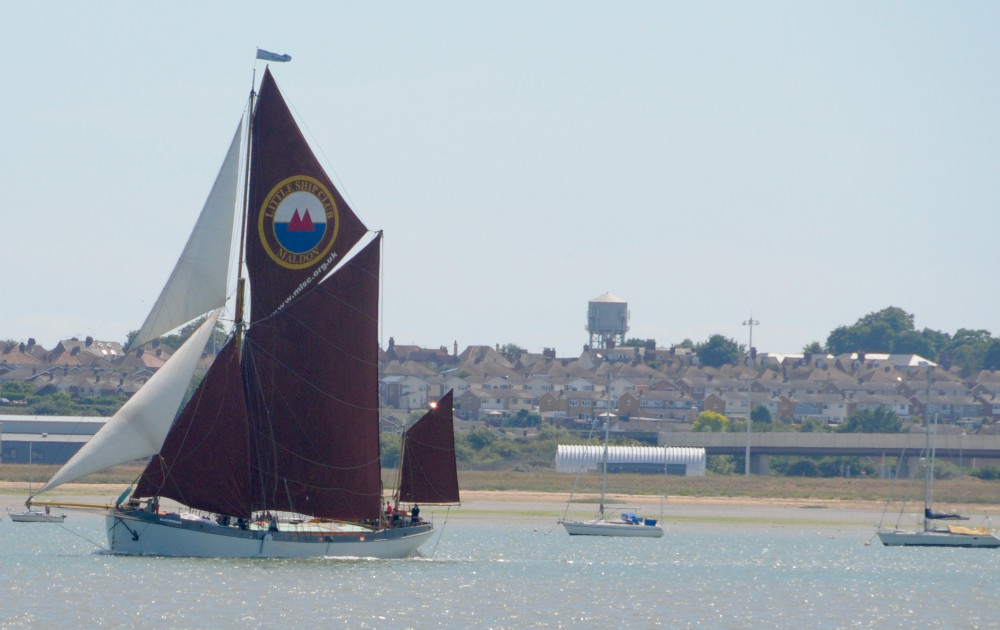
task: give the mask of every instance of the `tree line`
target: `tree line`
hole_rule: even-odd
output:
[[[824,345],[815,340],[802,348],[803,353],[840,355],[850,353],[916,354],[937,363],[947,370],[955,369],[964,377],[979,371],[1000,369],[1000,338],[993,337],[989,330],[960,329],[953,334],[926,328],[919,331],[915,329],[913,315],[898,307],[891,306],[862,317],[853,324],[839,326],[830,332]],[[700,365],[715,367],[737,364],[748,355],[748,348],[734,340],[716,333],[700,344],[687,339],[676,346],[690,349],[698,356]],[[647,341],[640,339],[628,339],[624,345],[643,347]],[[752,357],[756,352],[752,347],[749,351]]]

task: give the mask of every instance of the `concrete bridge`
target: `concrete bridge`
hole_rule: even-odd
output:
[[[907,469],[919,458],[924,445],[924,434],[920,432],[893,434],[848,433],[843,434],[780,432],[778,433],[750,433],[751,473],[768,475],[769,455],[828,456],[858,456],[884,460],[892,465],[903,455]],[[1000,435],[939,434],[933,439],[937,458],[950,460],[968,467],[973,467],[1000,463]],[[661,446],[703,447],[708,455],[746,455],[747,433],[677,432],[660,432],[658,441]]]

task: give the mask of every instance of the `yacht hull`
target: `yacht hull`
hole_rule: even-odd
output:
[[[1000,539],[992,535],[987,534],[979,535],[955,534],[950,532],[924,531],[903,532],[899,531],[881,531],[877,533],[884,546],[922,546],[945,547],[980,548],[995,548],[1000,547]]]
[[[429,522],[374,531],[356,527],[346,529],[309,527],[304,529],[286,528],[276,531],[260,528],[243,529],[188,515],[136,513],[112,510],[105,515],[109,550],[111,554],[186,557],[239,558],[295,558],[328,557],[403,558],[413,555],[431,536],[434,527]]]
[[[594,521],[585,522],[573,521],[560,522],[570,536],[602,536],[658,538],[663,536],[663,529],[657,525],[631,524],[622,522]]]
[[[11,521],[16,522],[31,522],[36,523],[40,522],[47,523],[60,523],[64,521],[66,517],[64,514],[48,514],[43,512],[29,511],[23,511],[21,512],[8,512]]]

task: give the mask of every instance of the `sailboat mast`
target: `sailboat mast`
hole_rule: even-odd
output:
[[[403,427],[400,435],[400,448],[399,455],[396,466],[396,481],[394,490],[391,498],[394,509],[399,505],[401,488],[403,483],[403,464],[407,443],[406,427]],[[384,493],[384,488],[381,488],[381,492]]]
[[[242,206],[240,226],[240,240],[238,253],[236,299],[234,322],[236,334],[241,336],[244,325],[244,307],[246,279],[243,273],[245,256],[246,228],[248,217],[251,150],[253,131],[254,106],[256,93],[254,89],[256,69],[254,67],[250,94],[248,100],[248,115],[245,168]]]
[[[599,510],[601,519],[603,518],[605,509],[605,502],[608,456],[609,431],[611,411],[611,378],[610,365],[608,365],[608,370],[606,391],[607,407],[605,415],[605,429],[603,455],[601,500]]]
[[[933,454],[931,448],[929,414],[930,416],[931,367],[928,363],[927,373],[925,411],[923,421],[925,440],[924,452],[928,460],[925,465],[924,486],[924,530],[929,529],[930,525],[927,515],[932,505],[932,498],[931,493],[933,469]]]

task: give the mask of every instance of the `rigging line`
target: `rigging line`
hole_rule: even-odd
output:
[[[287,505],[289,506],[289,511],[296,512],[294,502],[293,496],[289,487],[288,486],[288,480],[286,476],[282,476],[282,481],[284,485],[286,496]]]
[[[448,520],[448,516],[450,515],[450,511],[451,507],[449,506],[446,512],[445,520],[440,529],[438,537],[434,547],[431,553],[430,557],[433,558],[435,554],[440,541],[443,536],[444,530],[447,524]]]
[[[379,349],[383,348],[384,334],[384,284],[385,263],[384,252],[385,246],[384,242],[385,236],[380,229],[381,236],[381,240],[379,244],[379,291],[377,319],[378,329],[378,343]],[[382,362],[378,361],[380,372],[382,367]],[[381,380],[382,373],[378,374]]]
[[[282,92],[282,96],[292,111],[294,112],[296,121],[300,127],[304,127],[307,134],[313,141],[311,147],[315,146],[318,150],[324,161],[340,185],[335,187],[349,207],[353,210],[354,204],[346,188],[344,181],[340,178],[339,174],[326,154],[321,144],[311,130],[305,120],[300,114],[292,99],[287,95]]]
[[[583,471],[582,466],[578,466],[576,476],[575,476],[573,485],[571,489],[570,495],[567,501],[562,520],[566,519],[571,502],[576,489],[579,478]],[[593,436],[597,419],[595,418],[592,422],[586,438],[588,442],[593,439]]]
[[[251,470],[256,472],[257,479],[253,481],[262,495],[253,499],[260,501],[265,508],[269,505],[267,483],[268,477],[277,475],[278,454],[274,449],[276,439],[270,411],[261,399],[262,394],[260,386],[261,380],[255,356],[255,344],[249,343],[249,336],[243,350],[244,363],[241,368],[245,383],[245,390],[248,389],[246,381],[252,379],[255,386],[252,390],[253,394],[247,397],[247,410],[251,447],[257,466],[251,465]],[[266,447],[268,442],[273,447],[269,458]],[[257,418],[264,418],[258,423]],[[272,493],[271,500],[276,493]]]
[[[70,529],[63,523],[56,524],[65,531],[73,535],[78,537],[100,549],[103,551],[107,552],[110,550],[100,543],[89,538],[77,532]]]
[[[891,482],[890,487],[879,523],[877,528],[881,529],[883,524],[884,519],[893,496],[895,485],[898,478],[898,472],[901,468],[905,452],[905,440],[904,443],[904,447],[901,451],[897,463],[895,473]],[[898,528],[899,520],[897,519],[896,527]]]
[[[922,449],[920,453],[923,457],[924,461],[922,463],[918,458],[918,465],[914,467],[908,482],[904,496],[898,522],[900,522],[905,511],[906,505],[913,491],[913,488],[917,481],[918,477],[918,473],[921,465],[925,466],[929,465],[925,458],[928,456],[926,449]],[[923,514],[921,514],[921,521],[923,518]]]

